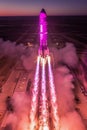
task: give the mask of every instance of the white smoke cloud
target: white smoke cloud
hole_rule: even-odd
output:
[[[59,67],[55,69],[54,77],[55,81],[56,91],[57,97],[58,111],[60,119],[60,130],[86,130],[85,127],[84,123],[83,123],[82,119],[78,113],[78,112],[75,111],[75,105],[74,94],[72,90],[73,90],[75,86],[72,83],[73,79],[74,80],[73,76],[70,71],[66,66],[60,65],[62,66],[57,66]]]
[[[26,70],[31,70],[35,68],[35,64],[37,59],[37,49],[36,51],[34,47],[33,49],[29,50],[29,55],[22,55],[21,58],[23,65],[24,66]]]
[[[15,93],[13,97],[15,109],[16,117],[17,115],[16,129],[17,130],[21,129],[22,130],[27,129],[29,124],[29,119],[28,115],[29,117],[30,107],[30,96],[28,95],[25,94],[27,93]]]
[[[35,62],[36,62],[36,58],[38,53],[37,52],[37,46],[33,47],[28,48],[30,47],[26,46],[25,46],[22,44],[16,45],[16,42],[12,42],[8,40],[9,41],[3,41],[3,39],[0,39],[0,55],[4,56],[8,56],[12,58],[15,58],[22,61],[22,64],[26,70],[32,70],[30,69],[34,68]]]
[[[66,43],[66,47],[62,48],[58,50],[59,49],[53,48],[51,49],[53,53],[55,64],[58,64],[58,62],[63,63],[69,66],[74,67],[78,64],[78,58],[76,52],[76,50],[73,44],[69,43]]]
[[[2,54],[13,58],[16,57],[18,58],[20,56],[24,53],[26,52],[26,47],[22,44],[16,45],[16,42],[12,42],[8,40],[9,41],[3,41],[1,38],[0,40],[0,54]]]
[[[78,65],[78,59],[75,48],[74,48],[73,44],[69,43],[67,43],[65,48],[58,50],[54,48],[50,48],[50,49],[53,53],[54,61],[55,66],[56,64],[54,75],[56,90],[57,96],[58,102],[57,100],[59,113],[60,119],[60,130],[85,130],[84,125],[80,116],[75,110],[75,107],[74,94],[72,90],[73,90],[75,86],[72,84],[73,78],[73,76],[67,66],[74,68]],[[0,41],[0,54],[4,56],[5,55],[6,55],[12,58],[16,57],[16,58],[22,61],[22,63],[26,70],[30,70],[35,67],[35,65],[37,54],[37,48],[28,48],[22,44],[18,45],[17,46],[15,42],[7,41],[3,41],[1,38]],[[17,130],[21,129],[22,130],[27,129],[29,124],[29,117],[28,119],[30,104],[30,100],[28,99],[31,99],[30,94],[28,98],[26,94],[18,94],[16,93],[13,97],[13,101],[15,112],[8,115],[7,124],[11,123],[12,124],[14,129]],[[60,64],[59,66],[59,63],[63,63],[66,65]]]
[[[6,128],[5,128],[6,130],[10,128],[12,125],[12,129],[17,130],[22,129],[20,130],[28,129],[29,122],[29,118],[30,104],[30,93],[26,94],[27,93],[15,93],[12,98],[12,104],[14,108],[13,114],[12,112],[7,113],[9,114],[8,115],[6,122]],[[16,45],[16,43],[14,42],[12,42],[8,40],[9,41],[3,41],[1,38],[0,41],[0,55],[1,57],[6,56],[7,56],[12,59],[13,57],[13,61],[15,57],[16,58],[16,62],[21,60],[23,62],[21,62],[25,69],[28,70],[32,69],[33,65],[35,64],[35,60],[36,56],[35,49],[29,48],[28,46],[24,46],[23,44]]]
[[[61,117],[60,124],[60,130],[86,130],[82,120],[79,114],[75,111],[71,112],[66,113],[66,115]]]
[[[73,79],[73,77],[68,68],[65,67],[67,66],[62,66],[58,67],[55,71],[54,77],[55,81],[56,90],[58,102],[59,115],[61,116],[66,114],[67,112],[72,111],[75,109],[74,94],[72,90],[73,88],[74,90],[74,87],[72,83]]]
[[[29,93],[27,96],[26,93],[21,93],[23,92],[19,93],[16,92],[13,96],[12,99],[12,103],[14,107],[14,111],[12,114],[11,111],[8,115],[6,122],[6,126],[7,128],[10,124],[12,126],[12,130],[17,130],[22,129],[20,130],[28,129],[29,125],[29,119],[30,105],[30,98]]]

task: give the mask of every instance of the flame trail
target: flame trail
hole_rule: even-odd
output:
[[[40,56],[38,56],[37,61],[36,69],[34,81],[34,87],[32,91],[33,95],[32,94],[31,104],[32,102],[31,106],[30,117],[30,130],[34,130],[37,125],[36,116],[37,112],[38,100],[39,84],[39,76],[40,62]]]
[[[48,61],[48,69],[49,77],[49,81],[50,89],[49,87],[50,93],[50,95],[51,99],[50,97],[51,103],[51,109],[52,117],[51,115],[53,123],[53,124],[55,128],[55,130],[59,130],[59,122],[58,111],[57,102],[56,95],[54,82],[52,70],[50,59],[50,56],[47,57]]]
[[[41,59],[42,63],[42,74],[41,87],[41,92],[40,103],[41,103],[39,107],[39,111],[41,114],[39,117],[39,130],[43,130],[41,129],[45,130],[49,130],[49,123],[48,125],[49,121],[49,113],[48,108],[47,104],[48,106],[47,101],[46,88],[46,80],[45,67],[45,59],[43,58]]]

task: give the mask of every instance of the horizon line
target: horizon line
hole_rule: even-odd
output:
[[[28,16],[36,17],[40,15],[38,15],[0,15],[0,17],[30,17]],[[49,16],[87,16],[87,14],[62,14],[60,15],[46,15]]]

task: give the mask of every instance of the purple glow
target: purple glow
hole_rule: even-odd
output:
[[[40,48],[45,47],[47,47],[47,24],[46,17],[47,17],[45,12],[41,12],[40,15]]]

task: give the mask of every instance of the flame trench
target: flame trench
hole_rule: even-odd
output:
[[[43,58],[41,59],[42,65],[42,75],[41,79],[42,77],[41,82],[41,93],[40,100],[39,113],[40,113],[39,118],[39,130],[49,130],[49,116],[48,105],[47,100],[46,87],[46,75],[45,68],[46,68],[45,64],[46,66],[45,62],[45,58]]]
[[[48,71],[49,79],[49,83],[50,87],[49,88],[50,92],[50,96],[51,108],[51,116],[53,124],[55,130],[59,130],[59,123],[58,110],[57,102],[56,95],[54,82],[52,70],[50,58],[50,56],[46,57],[48,58]]]
[[[40,64],[40,56],[38,56],[37,61],[36,69],[34,81],[34,87],[32,91],[32,95],[31,104],[30,117],[30,130],[34,130],[37,125],[36,114],[37,114],[38,100],[39,86],[39,78]]]

